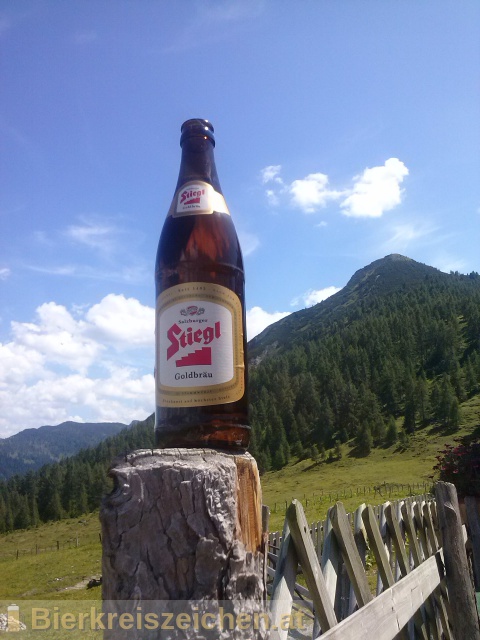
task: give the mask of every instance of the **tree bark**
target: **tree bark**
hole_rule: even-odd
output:
[[[262,533],[261,490],[256,461],[247,453],[238,455],[206,449],[166,449],[137,451],[114,463],[110,473],[116,483],[113,492],[104,500],[100,514],[102,526],[103,560],[102,592],[105,612],[119,615],[113,618],[115,629],[105,631],[105,638],[231,638],[264,638],[264,629],[253,630],[255,613],[258,627],[264,627],[264,543]],[[182,628],[178,628],[178,613],[190,616],[191,625],[188,629],[187,618],[182,617]],[[121,614],[131,614],[122,620],[129,626],[133,618],[133,628],[123,629]],[[212,611],[216,617],[205,617],[201,617]],[[175,614],[167,623],[165,614]],[[248,628],[240,629],[249,621],[253,624]],[[244,614],[239,625],[238,614]],[[227,610],[234,618],[226,618]],[[215,619],[215,629],[204,628],[213,625]],[[157,614],[147,618],[146,613]]]

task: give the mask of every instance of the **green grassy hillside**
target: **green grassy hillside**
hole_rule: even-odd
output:
[[[480,429],[480,397],[476,396],[462,405],[463,426],[455,433],[436,430],[428,427],[413,434],[408,448],[402,452],[398,446],[375,449],[365,458],[352,457],[352,442],[342,445],[342,458],[336,461],[314,463],[311,459],[292,463],[280,471],[266,473],[262,478],[263,500],[271,509],[270,531],[279,530],[283,525],[285,506],[293,498],[301,499],[309,521],[323,520],[329,507],[338,499],[344,503],[347,511],[353,511],[360,503],[379,504],[409,494],[408,486],[429,484],[436,456],[446,443]],[[97,512],[80,517],[49,523],[38,527],[0,535],[0,599],[33,600],[69,599],[73,600],[101,598],[100,588],[85,589],[86,580],[101,573],[101,561],[100,526]],[[403,489],[396,489],[388,484],[404,485]],[[381,493],[373,489],[380,486]]]

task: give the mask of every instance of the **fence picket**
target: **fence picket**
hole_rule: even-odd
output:
[[[282,620],[282,616],[290,613],[293,601],[298,562],[297,556],[287,521],[285,521],[282,537],[284,541],[280,549],[273,582],[270,609],[272,623],[273,627],[271,635],[272,640],[286,640],[289,631],[281,629],[280,621]]]
[[[336,625],[337,621],[334,610],[327,591],[324,578],[321,569],[311,537],[308,534],[308,526],[302,506],[297,500],[294,500],[287,510],[287,519],[290,529],[291,536],[294,542],[298,557],[314,604],[315,612],[318,617],[322,631],[326,631]]]
[[[354,537],[355,543],[363,566],[365,569],[367,548],[367,536],[362,517],[362,513],[366,506],[363,502],[356,510],[354,516]],[[348,608],[347,615],[351,615],[355,610],[357,602],[353,586],[350,582],[350,588]]]
[[[345,510],[341,503],[337,503],[332,509],[331,514],[332,523],[347,571],[354,590],[358,604],[362,607],[373,598],[368,583],[364,568],[353,537],[353,533],[349,525]]]

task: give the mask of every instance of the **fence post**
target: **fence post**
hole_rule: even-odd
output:
[[[452,483],[438,482],[435,489],[437,500],[437,507],[440,529],[442,533],[444,559],[447,584],[451,609],[451,619],[455,639],[480,640],[480,633],[474,588],[470,578],[457,495],[455,487]]]
[[[470,538],[472,546],[473,562],[475,580],[477,589],[480,589],[480,521],[476,498],[472,496],[465,497],[466,512],[468,525],[470,530]]]

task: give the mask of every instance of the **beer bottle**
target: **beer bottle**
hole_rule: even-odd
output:
[[[156,292],[156,419],[155,423],[156,445],[160,447],[202,447],[246,449],[249,439],[243,258],[234,225],[221,190],[214,159],[214,128],[208,120],[192,119],[182,124],[180,141],[182,157],[176,190],[162,230],[157,253],[155,272]]]

